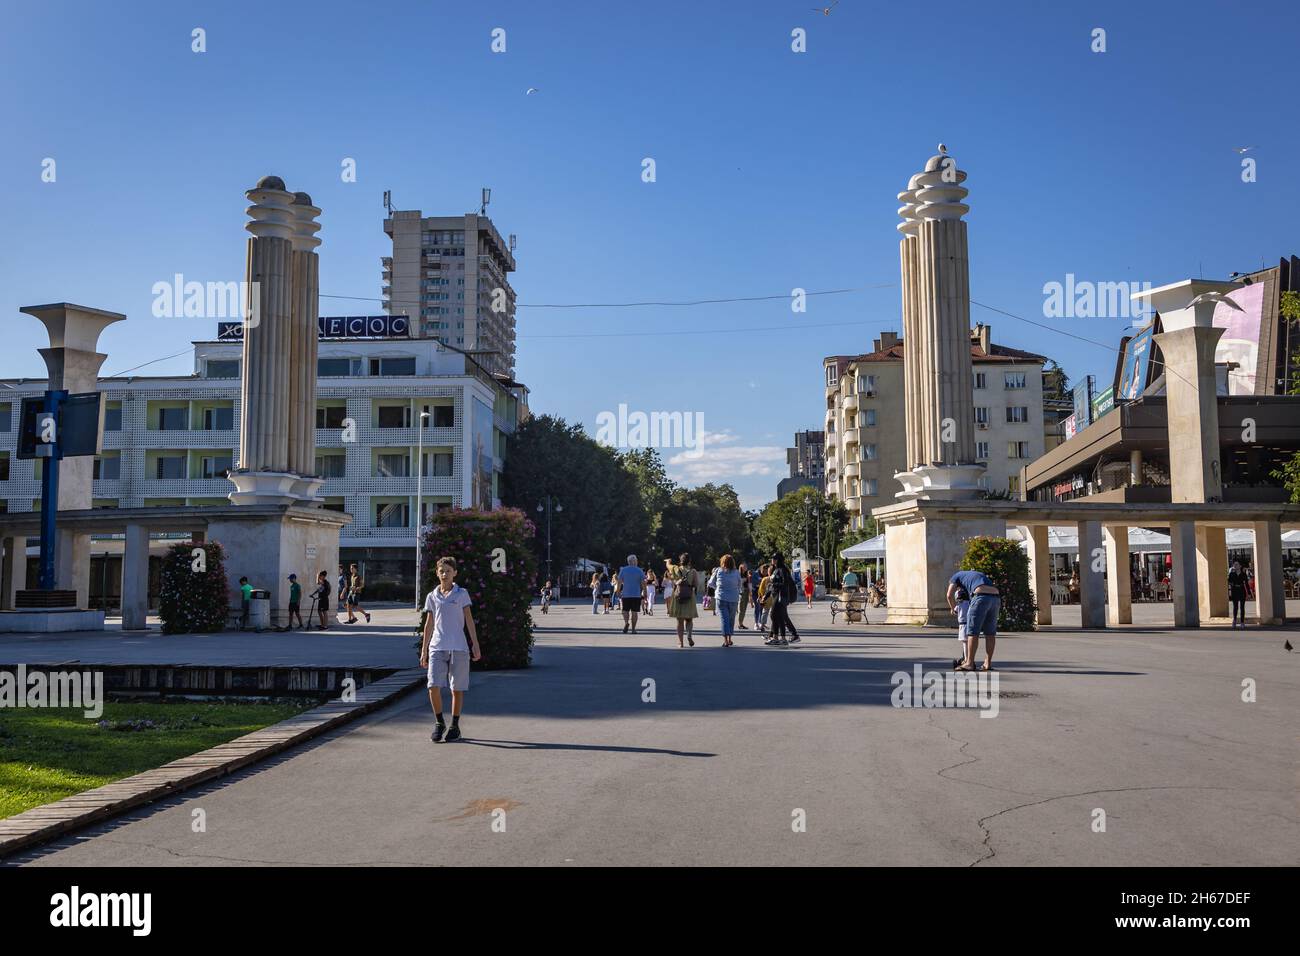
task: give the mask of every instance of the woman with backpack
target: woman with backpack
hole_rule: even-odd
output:
[[[784,555],[776,552],[773,556],[774,569],[772,573],[769,591],[773,598],[772,612],[772,638],[766,643],[783,646],[802,642],[787,611],[797,598],[794,580],[785,563]],[[787,630],[793,635],[788,641],[784,635]]]
[[[677,565],[671,570],[671,579],[674,585],[672,602],[669,608],[669,614],[676,620],[677,634],[680,647],[684,647],[683,638],[693,647],[695,643],[693,639],[693,621],[698,616],[697,597],[700,586],[699,575],[692,567],[689,554],[683,553],[679,558]]]

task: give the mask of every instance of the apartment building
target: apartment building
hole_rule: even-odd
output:
[[[391,588],[413,589],[417,506],[423,518],[446,507],[498,507],[498,484],[509,438],[527,415],[528,389],[506,376],[488,372],[471,357],[430,339],[321,339],[319,346],[316,421],[316,472],[325,478],[321,491],[325,508],[349,513],[354,519],[341,533],[341,561],[366,565],[369,592],[379,599]],[[233,338],[194,342],[194,372],[187,376],[132,376],[99,380],[107,402],[103,450],[93,463],[93,507],[224,505],[233,486],[224,474],[239,461],[241,343]],[[22,399],[43,394],[45,379],[10,379],[0,394],[0,511],[13,512],[40,510],[40,461],[15,459]],[[91,552],[100,559],[120,553],[120,543],[95,541]],[[103,574],[114,594],[121,574]],[[421,502],[417,505],[417,471],[422,467]],[[92,560],[92,591],[98,581]]]
[[[382,227],[392,240],[392,255],[382,257],[383,307],[388,314],[409,316],[412,337],[437,339],[468,352],[492,373],[513,375],[516,349],[515,294],[507,276],[516,269],[513,237],[505,241],[488,216],[471,213],[460,216],[423,217],[419,210],[392,211]]]
[[[823,431],[809,431],[796,432],[794,436],[794,446],[787,449],[787,462],[789,469],[789,475],[778,482],[777,498],[779,498],[801,487],[813,487],[824,493],[825,487],[824,455],[825,435]]]
[[[892,477],[907,467],[904,405],[903,342],[895,332],[886,332],[873,342],[872,352],[854,356],[830,356],[824,359],[826,414],[825,445],[825,483],[827,495],[843,500],[848,508],[851,528],[861,527],[873,508],[893,503],[901,485]],[[1020,468],[1044,452],[1043,356],[991,343],[991,327],[979,324],[970,332],[977,459],[988,467],[982,482],[989,491],[1019,497]]]

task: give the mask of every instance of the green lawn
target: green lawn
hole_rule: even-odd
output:
[[[155,726],[138,729],[111,729],[84,717],[81,709],[0,709],[0,819],[135,774],[217,745],[292,716],[321,702],[314,700],[276,702],[193,702],[106,702],[100,719],[120,726],[131,721],[152,721]]]

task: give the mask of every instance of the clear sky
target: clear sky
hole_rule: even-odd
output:
[[[995,341],[1056,357],[1071,376],[1112,377],[1115,352],[1061,334],[1117,345],[1126,319],[1043,318],[1043,283],[1079,279],[1160,284],[1198,275],[1221,278],[1297,252],[1297,126],[1284,118],[1300,84],[1300,6],[1283,2],[895,3],[842,0],[825,16],[809,0],[627,3],[283,2],[5,2],[0,50],[0,316],[5,332],[0,377],[43,376],[43,329],[18,306],[65,300],[128,314],[104,336],[107,374],[182,351],[142,373],[189,372],[188,342],[214,335],[214,321],[153,318],[151,286],[180,272],[190,281],[230,281],[244,277],[244,189],[271,172],[322,206],[321,293],[334,296],[378,297],[384,189],[399,207],[444,215],[477,210],[480,186],[491,186],[493,221],[518,237],[518,377],[531,387],[533,409],[584,422],[593,435],[599,413],[618,409],[702,412],[710,441],[703,458],[671,467],[679,481],[731,480],[751,508],[773,498],[794,430],[823,427],[822,356],[868,350],[874,333],[899,327],[897,193],[942,140],[968,174],[972,298],[1049,326],[1048,330],[974,307],[971,320],[992,322]],[[691,307],[543,309],[535,305],[760,297],[774,300]],[[379,301],[322,298],[323,314],[379,313]],[[862,291],[809,298],[806,314],[790,311],[793,288]],[[1257,161],[1257,182],[1243,183],[1238,146]],[[791,51],[793,28],[807,29],[807,53]],[[206,30],[207,52],[191,52],[193,28]],[[505,29],[506,53],[492,53],[492,29]],[[356,160],[356,183],[341,179],[344,158]],[[1106,52],[1092,53],[1094,28],[1105,29]],[[656,182],[641,181],[644,158],[655,160]],[[56,181],[42,182],[44,159],[55,159]]]

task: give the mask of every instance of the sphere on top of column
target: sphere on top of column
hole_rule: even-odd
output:
[[[923,220],[960,220],[971,208],[961,201],[970,192],[960,185],[967,178],[967,174],[956,167],[955,160],[948,155],[946,147],[940,144],[940,152],[928,159],[924,171],[912,178],[918,187],[915,197],[917,204],[916,217]]]
[[[915,237],[919,230],[920,218],[917,213],[918,206],[917,197],[918,181],[921,174],[916,174],[910,178],[907,189],[897,194],[898,200],[904,204],[898,209],[898,214],[904,220],[897,225],[898,231],[906,236]]]
[[[245,210],[251,221],[245,223],[245,228],[256,237],[292,239],[294,232],[294,215],[290,208],[294,198],[286,189],[283,180],[276,176],[264,176],[253,189],[246,191],[245,195],[252,205]]]
[[[321,240],[314,234],[322,227],[314,220],[321,214],[321,209],[313,205],[310,195],[304,192],[295,192],[291,206],[294,218],[293,249],[299,252],[312,252],[321,244]]]

